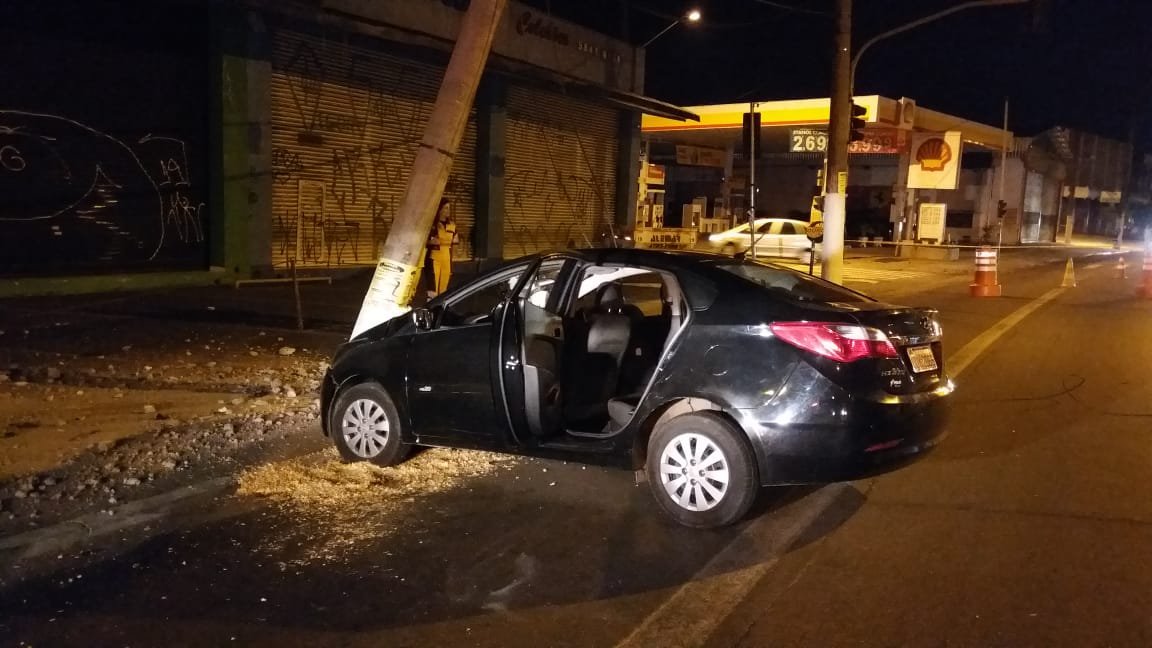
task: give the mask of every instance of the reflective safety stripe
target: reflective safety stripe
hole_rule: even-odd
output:
[[[989,247],[981,247],[975,251],[975,264],[977,272],[995,270],[997,263],[997,250]]]

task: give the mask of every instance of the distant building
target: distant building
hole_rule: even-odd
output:
[[[867,108],[864,140],[853,145],[849,157],[846,238],[908,236],[921,203],[943,203],[947,206],[944,239],[959,243],[994,241],[1012,244],[1062,240],[1069,222],[1078,233],[1116,235],[1130,151],[1126,143],[1059,127],[1030,138],[1020,138],[1003,129],[925,108],[910,100],[871,96],[857,96],[854,102]],[[642,125],[646,161],[660,166],[663,185],[648,194],[638,213],[661,213],[664,226],[694,226],[705,216],[726,219],[743,218],[748,207],[749,161],[740,139],[742,114],[750,109],[748,103],[688,107],[702,118],[699,123],[683,123],[645,116]],[[828,99],[757,102],[761,118],[760,152],[756,164],[756,211],[762,215],[810,218],[812,196],[818,193],[826,142]],[[958,165],[955,189],[907,189],[908,165],[914,162],[910,144],[917,136],[958,132],[960,152],[950,153],[950,162]],[[1001,195],[1007,206],[1001,219],[997,211]],[[1001,174],[1001,159],[1008,161]]]

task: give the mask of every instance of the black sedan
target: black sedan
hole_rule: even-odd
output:
[[[356,336],[337,352],[322,387],[323,427],[345,459],[392,465],[403,460],[413,445],[464,447],[610,464],[645,472],[659,506],[676,521],[696,528],[735,523],[749,510],[761,486],[840,481],[892,470],[933,447],[943,434],[952,384],[944,372],[940,328],[933,311],[887,305],[845,288],[782,267],[716,255],[601,248],[542,255],[515,260],[409,313]]]

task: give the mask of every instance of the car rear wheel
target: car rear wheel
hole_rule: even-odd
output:
[[[411,447],[401,440],[399,415],[393,402],[386,390],[376,383],[362,383],[343,390],[338,396],[333,407],[329,427],[335,446],[345,461],[369,461],[380,466],[392,466],[404,461]]]
[[[725,418],[711,412],[699,412],[676,417],[655,431],[649,444],[646,471],[653,495],[664,512],[681,525],[698,528],[709,528],[729,525],[741,519],[753,504],[758,491],[758,483],[754,456],[743,433]]]

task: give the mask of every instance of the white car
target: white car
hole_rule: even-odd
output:
[[[807,261],[809,252],[815,246],[806,235],[808,223],[799,220],[779,218],[762,218],[756,220],[755,245],[756,257],[789,257]],[[749,224],[746,222],[736,227],[723,232],[708,235],[708,248],[731,256],[749,250],[752,238],[749,233]],[[817,246],[817,259],[820,251]]]

